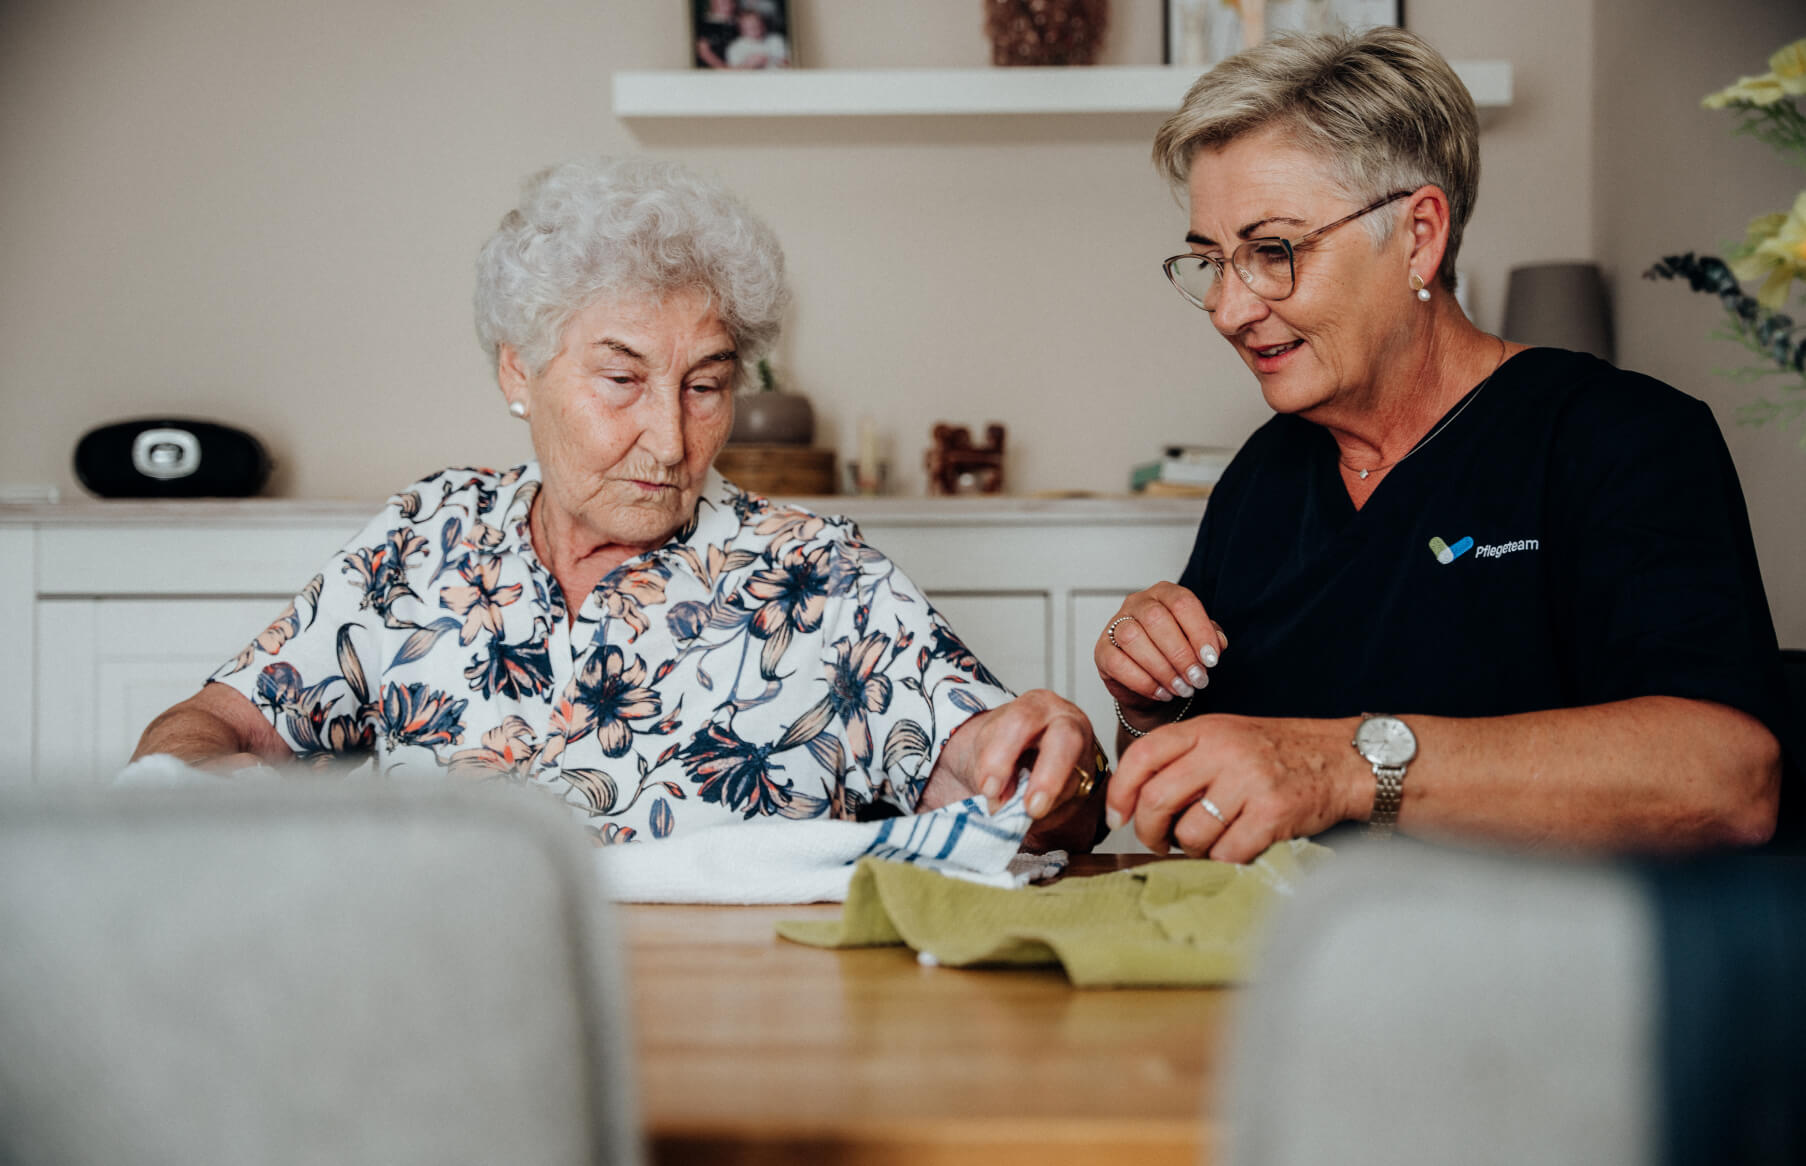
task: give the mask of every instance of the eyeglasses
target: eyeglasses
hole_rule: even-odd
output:
[[[1213,312],[1220,301],[1229,264],[1253,295],[1267,301],[1282,301],[1294,293],[1296,283],[1295,254],[1331,231],[1413,193],[1403,189],[1294,240],[1278,237],[1251,238],[1238,245],[1226,260],[1220,255],[1185,253],[1167,258],[1162,265],[1168,279],[1187,301],[1208,312]]]

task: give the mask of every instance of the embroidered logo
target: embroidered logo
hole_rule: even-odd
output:
[[[1491,545],[1481,545],[1475,550],[1476,558],[1499,558],[1511,553],[1529,550],[1540,550],[1540,542],[1536,539],[1522,539]]]
[[[1439,537],[1433,537],[1428,543],[1439,564],[1448,565],[1474,547],[1474,540],[1470,537],[1463,537],[1451,546]]]
[[[1497,559],[1516,552],[1540,550],[1540,541],[1536,539],[1523,539],[1476,546],[1473,537],[1464,537],[1451,545],[1439,537],[1432,537],[1428,545],[1438,562],[1443,565],[1450,564],[1471,550],[1477,559],[1487,558]]]

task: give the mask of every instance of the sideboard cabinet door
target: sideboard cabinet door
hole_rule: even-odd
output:
[[[1048,633],[1052,599],[1046,592],[931,592],[928,598],[975,655],[1015,692],[1053,686]]]
[[[46,599],[38,603],[39,695],[37,706],[37,770],[39,783],[102,783],[127,763],[145,726],[164,709],[196,693],[210,674],[280,614],[288,596],[244,598]]]

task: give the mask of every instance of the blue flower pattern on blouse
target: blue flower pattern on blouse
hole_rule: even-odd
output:
[[[664,546],[620,565],[582,599],[573,621],[557,583],[533,552],[526,519],[540,488],[539,467],[532,463],[508,471],[444,470],[404,490],[301,591],[277,620],[212,677],[251,698],[302,762],[360,761],[383,773],[428,773],[538,785],[556,793],[603,842],[627,841],[756,817],[852,817],[874,800],[913,810],[942,745],[966,718],[1012,699],[900,570],[861,538],[854,524],[745,493],[711,473],[691,522]]]

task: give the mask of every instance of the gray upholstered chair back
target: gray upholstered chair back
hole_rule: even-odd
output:
[[[617,938],[580,834],[550,806],[446,791],[285,782],[268,788],[10,796],[0,802],[0,1162],[256,1164],[637,1163],[641,1156]]]
[[[1806,1163],[1806,856],[1730,854],[1607,866],[1437,852],[1408,844],[1341,854],[1318,872],[1278,920],[1238,1019],[1230,1070],[1230,1162],[1238,1166],[1425,1166],[1455,1163],[1622,1166]]]
[[[1640,1166],[1653,1162],[1660,1143],[1655,914],[1633,877],[1617,870],[1437,853],[1404,843],[1378,848],[1349,847],[1323,868],[1277,921],[1255,978],[1238,1011],[1226,1106],[1234,1166],[1445,1166],[1450,1163]]]

